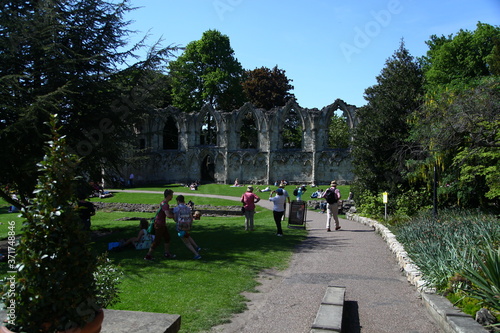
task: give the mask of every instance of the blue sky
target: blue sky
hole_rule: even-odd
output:
[[[131,5],[138,8],[127,15],[126,19],[134,21],[129,28],[138,32],[136,37],[131,38],[131,43],[149,31],[149,44],[162,37],[162,44],[184,46],[192,41],[200,39],[206,30],[215,29],[228,36],[237,59],[246,70],[264,67],[272,68],[276,65],[285,71],[288,78],[292,80],[293,90],[299,104],[306,108],[323,108],[339,98],[358,107],[366,104],[363,91],[376,83],[376,77],[383,68],[387,59],[392,56],[403,38],[407,48],[414,57],[425,55],[427,48],[425,43],[431,35],[446,36],[457,33],[461,29],[474,31],[478,21],[494,25],[500,25],[500,0],[319,0],[138,0],[131,0]]]

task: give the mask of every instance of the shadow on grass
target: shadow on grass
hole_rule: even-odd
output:
[[[202,248],[201,254],[203,262],[214,263],[224,265],[224,263],[236,263],[259,271],[265,264],[261,262],[254,265],[255,260],[273,253],[288,253],[305,239],[305,232],[291,229],[284,228],[285,237],[276,237],[274,226],[267,226],[257,227],[256,231],[248,232],[243,230],[243,222],[239,225],[225,225],[220,223],[208,224],[210,223],[196,225],[191,234],[196,243]],[[111,251],[108,256],[117,264],[125,268],[129,274],[140,276],[144,266],[152,266],[165,265],[166,262],[170,262],[169,266],[180,264],[187,261],[192,261],[193,254],[189,251],[176,234],[174,224],[169,222],[168,227],[171,237],[170,251],[178,256],[174,260],[163,258],[163,244],[159,245],[152,254],[156,259],[150,262],[143,259],[148,250],[137,250],[130,248],[117,252]],[[125,226],[121,228],[113,229],[113,232],[95,240],[93,247],[99,253],[107,251],[108,243],[136,236],[139,231],[137,226]]]

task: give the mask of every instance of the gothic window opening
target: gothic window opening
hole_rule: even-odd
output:
[[[172,116],[168,117],[164,126],[163,133],[163,149],[165,150],[174,149],[178,149],[178,130],[176,125],[176,121]]]
[[[146,140],[144,138],[140,138],[139,141],[139,148],[140,150],[144,150],[146,147]]]
[[[242,125],[240,131],[240,149],[257,149],[258,145],[258,130],[254,116],[253,112],[248,112],[245,116],[242,121]]]
[[[346,117],[341,114],[333,113],[330,119],[328,130],[328,139],[327,144],[329,149],[345,149],[349,147],[350,141],[350,135],[349,128]]]
[[[285,149],[302,149],[303,132],[303,128],[301,118],[298,114],[294,108],[291,108],[287,116],[284,121],[283,129],[282,133],[283,147]]]
[[[216,146],[217,142],[217,129],[214,116],[208,113],[204,116],[203,121],[201,126],[200,135],[200,145]]]

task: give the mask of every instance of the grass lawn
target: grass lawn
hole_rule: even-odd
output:
[[[195,222],[192,234],[198,245],[202,247],[202,260],[192,260],[192,255],[173,231],[173,224],[168,225],[172,235],[171,252],[178,256],[174,259],[162,258],[163,249],[157,248],[154,254],[155,260],[151,262],[143,260],[146,250],[126,250],[119,252],[112,252],[108,255],[124,272],[120,301],[112,309],[177,314],[182,316],[181,332],[198,332],[206,330],[213,326],[227,321],[231,314],[245,310],[245,299],[240,295],[244,291],[254,291],[257,284],[255,278],[258,272],[267,268],[285,269],[296,245],[302,241],[306,235],[306,231],[301,229],[287,229],[284,222],[285,237],[277,237],[271,211],[258,207],[255,217],[256,232],[247,232],[243,230],[244,218],[240,216],[234,217],[211,217],[203,216],[201,220]],[[138,221],[121,221],[116,219],[127,217],[151,217],[155,214],[148,213],[106,212],[100,211],[92,218],[92,230],[106,231],[105,235],[98,238],[93,244],[96,254],[107,251],[107,243],[135,236],[138,231]],[[189,196],[189,188],[174,185],[170,187],[176,193],[185,192],[186,200],[192,199],[196,205],[240,205],[239,198],[247,187],[233,188],[228,185],[202,185],[197,193],[205,193],[235,196],[235,201]],[[136,193],[116,193],[114,197],[103,199],[92,199],[98,201],[158,204],[162,199],[162,194]],[[0,238],[5,239],[7,235],[8,221],[17,221],[16,232],[21,233],[22,219],[17,217],[18,214],[8,213],[6,202],[0,202]],[[3,277],[7,270],[7,263],[0,263],[0,273]],[[165,187],[140,188],[164,192]]]

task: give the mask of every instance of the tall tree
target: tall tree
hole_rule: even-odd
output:
[[[386,63],[377,79],[377,84],[365,90],[365,98],[369,103],[358,111],[359,123],[355,130],[353,146],[353,164],[358,181],[355,187],[358,191],[365,189],[375,194],[383,191],[398,192],[398,184],[405,186],[404,169],[406,157],[403,148],[409,134],[407,118],[411,113],[418,108],[423,90],[422,73],[419,65],[406,48],[402,40],[400,46]]]
[[[426,84],[430,89],[434,89],[436,86],[453,83],[463,83],[481,76],[491,75],[493,70],[497,70],[498,66],[498,54],[499,50],[495,48],[495,42],[500,36],[500,27],[482,23],[479,22],[475,31],[461,30],[455,35],[437,37],[436,35],[431,36],[430,40],[425,43],[430,47],[425,57],[422,57],[423,69],[425,74]]]
[[[277,65],[272,69],[265,67],[257,68],[253,70],[247,70],[245,73],[245,79],[243,82],[243,89],[248,100],[257,107],[268,110],[274,107],[285,105],[288,100],[294,98],[294,94],[290,92],[294,87],[289,83],[293,80],[288,79],[284,70],[279,69]]]
[[[488,24],[478,23],[475,31],[460,30],[457,34],[446,37],[432,36],[427,43],[429,50],[422,59],[426,86],[425,102],[420,110],[414,113],[412,124],[412,138],[420,144],[423,159],[408,161],[415,166],[412,176],[418,179],[432,179],[429,174],[437,166],[439,185],[439,205],[457,205],[465,207],[487,206],[500,199],[500,189],[498,185],[499,141],[499,106],[500,102],[499,87],[499,52],[500,28]]]
[[[434,166],[438,166],[440,206],[448,205],[468,207],[487,207],[500,200],[499,163],[500,159],[500,79],[497,75],[478,79],[477,82],[461,85],[454,84],[453,86],[426,94],[425,103],[419,111],[415,112],[412,130],[412,137],[417,140],[423,150],[425,159],[411,162],[416,167],[413,176],[417,179],[427,180],[430,187],[430,174]]]
[[[8,162],[0,164],[0,183],[17,191],[20,198],[26,198],[31,195],[37,176],[37,163],[43,156],[42,146],[47,134],[47,127],[42,124],[48,121],[50,114],[58,114],[69,145],[74,153],[83,158],[80,167],[89,174],[99,174],[103,165],[112,166],[120,160],[123,146],[130,134],[138,112],[137,105],[146,94],[137,92],[149,87],[130,87],[124,91],[116,83],[117,68],[131,53],[115,51],[126,46],[125,37],[129,32],[126,28],[128,24],[122,17],[132,9],[126,0],[120,2],[101,0],[28,0],[24,1],[0,0],[2,10],[0,14],[0,144],[3,148],[0,152],[0,159]],[[3,186],[0,195],[5,199],[10,200],[9,194]]]
[[[172,95],[173,105],[187,112],[199,111],[204,104],[211,104],[216,110],[230,111],[243,105],[245,100],[241,84],[244,71],[241,65],[234,56],[234,52],[230,45],[229,37],[216,30],[205,31],[201,39],[189,43],[186,47],[184,53],[175,60],[169,63],[169,71],[172,78]]]

